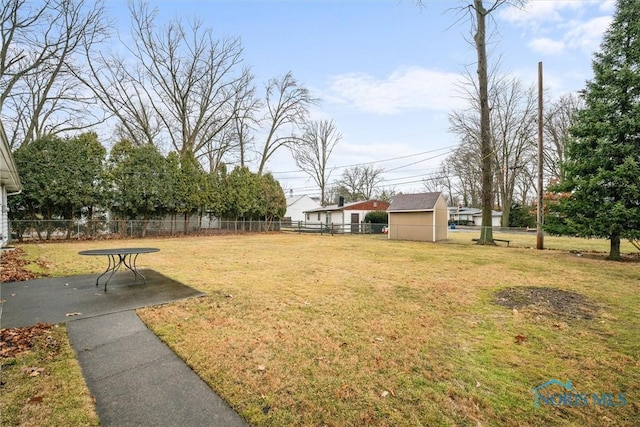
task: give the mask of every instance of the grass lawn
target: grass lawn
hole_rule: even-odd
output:
[[[607,241],[546,238],[545,245],[556,250],[535,251],[535,234],[494,236],[512,239],[511,247],[481,247],[470,243],[475,234],[454,231],[449,242],[440,244],[388,241],[385,236],[330,236],[285,234],[247,235],[23,245],[29,257],[49,266],[49,273],[57,276],[102,271],[104,259],[76,256],[79,250],[123,246],[155,246],[162,251],[139,258],[139,266],[149,267],[209,294],[205,297],[138,311],[141,319],[253,426],[384,426],[453,425],[565,426],[640,425],[640,263],[637,259],[624,262],[605,261]],[[543,397],[571,403],[567,405],[534,404],[534,388],[551,379],[572,383],[572,392],[555,385],[543,389]],[[623,253],[635,250],[623,245]]]
[[[0,348],[2,355],[0,359],[1,365],[0,408],[0,426],[49,426],[98,426],[99,422],[91,396],[86,386],[73,350],[69,343],[65,327],[56,325],[34,328],[29,335],[20,328],[2,331],[3,344]],[[17,340],[21,345],[9,349],[8,343],[12,341],[9,331],[17,335],[26,334],[30,337]],[[23,347],[33,346],[28,351]]]

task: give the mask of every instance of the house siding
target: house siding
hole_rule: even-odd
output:
[[[0,247],[4,246],[8,243],[9,239],[8,209],[7,196],[7,192],[5,186],[0,184]]]
[[[371,211],[357,210],[346,210],[342,211],[330,211],[320,212],[320,220],[318,220],[318,212],[313,212],[309,213],[310,217],[306,222],[309,224],[320,224],[333,225],[336,231],[351,232],[351,227],[347,227],[351,224],[351,215],[357,213],[359,217],[358,224],[363,224],[366,214]],[[357,228],[360,230],[361,226]]]
[[[501,225],[501,221],[502,215],[500,214],[492,213],[492,226],[495,227],[500,227]],[[473,217],[473,221],[474,225],[479,227],[482,226],[482,216],[481,214],[479,215],[474,215]]]
[[[305,195],[305,196],[287,198],[287,209],[284,217],[290,218],[293,223],[300,221],[304,222],[306,218],[305,212],[318,208],[320,205],[310,197]]]
[[[0,120],[0,247],[6,246],[10,239],[8,212],[8,202],[7,198],[12,194],[16,194],[22,190],[22,186],[4,128]]]
[[[348,204],[342,207],[333,206],[305,212],[306,223],[310,225],[316,225],[320,224],[333,225],[336,232],[355,233],[359,233],[365,231],[363,225],[366,216],[369,212],[376,211],[384,211],[389,207],[389,202],[375,200],[366,201]],[[358,226],[350,227],[352,214],[358,214]]]

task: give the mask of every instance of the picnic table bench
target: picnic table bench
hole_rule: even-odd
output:
[[[493,241],[496,242],[503,242],[507,243],[507,247],[509,247],[510,243],[510,240],[505,239],[501,239],[493,238]],[[477,242],[481,239],[475,238],[473,238],[472,241]]]

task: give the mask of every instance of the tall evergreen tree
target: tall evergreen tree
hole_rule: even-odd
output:
[[[23,144],[15,153],[16,164],[20,172],[24,188],[23,194],[17,196],[13,203],[16,212],[22,211],[25,218],[35,218],[50,219],[59,218],[68,219],[79,218],[83,216],[91,217],[94,207],[100,207],[104,204],[103,195],[103,163],[106,151],[99,141],[95,133],[85,133],[72,138],[62,138],[52,135],[35,140],[29,144]]]
[[[169,198],[174,187],[172,182],[166,178],[173,178],[168,171],[168,163],[156,147],[150,144],[135,145],[129,140],[123,139],[115,144],[111,151],[108,163],[108,173],[112,195],[111,210],[121,219],[142,219],[143,223],[141,233],[145,235],[148,224],[151,219],[162,215],[170,204]]]
[[[624,238],[638,238],[640,234],[640,3],[636,0],[618,0],[612,24],[605,33],[600,52],[595,54],[593,62],[594,78],[588,82],[583,93],[585,107],[578,112],[574,126],[570,130],[571,137],[567,149],[567,159],[564,164],[566,181],[553,191],[566,193],[552,209],[555,214],[548,218],[548,231],[553,233],[605,238],[610,240],[609,259],[620,259],[620,241]]]

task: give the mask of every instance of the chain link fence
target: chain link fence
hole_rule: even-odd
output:
[[[267,221],[241,220],[231,221],[188,219],[178,219],[150,220],[14,220],[10,222],[11,240],[17,242],[73,240],[80,240],[153,237],[190,235],[199,235],[279,231],[283,224],[279,221]]]
[[[11,240],[18,243],[40,241],[89,240],[198,235],[261,233],[283,231],[299,233],[336,234],[388,234],[389,228],[388,224],[368,223],[339,224],[311,223],[301,221],[281,220],[267,221],[245,220],[225,221],[194,217],[186,219],[182,218],[144,220],[14,220],[10,222]],[[448,226],[449,230],[443,230],[441,226],[434,230],[432,226],[416,225],[394,226],[393,234],[396,235],[405,228],[409,234],[402,239],[432,241],[434,231],[437,240],[446,239],[452,233],[479,232],[479,227],[467,226]],[[529,234],[536,229],[492,227],[497,238],[500,233],[520,233]],[[415,235],[422,233],[426,236]]]

